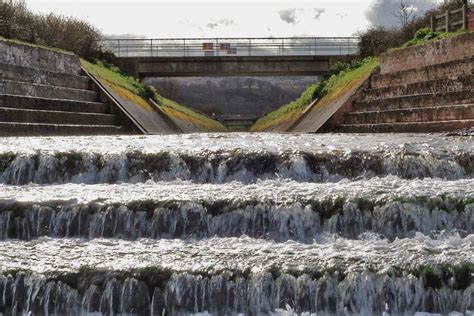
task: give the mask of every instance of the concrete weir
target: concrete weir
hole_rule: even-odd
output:
[[[147,117],[147,122],[132,109],[137,105],[127,104],[109,94],[105,88],[83,70],[78,56],[70,53],[5,41],[0,41],[0,136],[57,135],[92,135],[111,134],[164,133],[169,132],[168,125],[159,130],[153,127],[165,124],[160,120],[153,120],[153,116]]]

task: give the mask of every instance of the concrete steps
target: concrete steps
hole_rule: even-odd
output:
[[[451,105],[470,104],[474,103],[474,90],[462,90],[462,91],[435,93],[418,94],[396,96],[388,98],[373,100],[367,100],[355,101],[353,105],[354,111],[359,112],[400,109],[415,108],[430,107],[442,105]]]
[[[98,125],[94,126],[88,125],[66,124],[53,124],[31,123],[9,122],[0,122],[0,136],[59,136],[82,135],[102,135],[125,134],[126,132],[123,127],[111,125]]]
[[[381,57],[380,74],[372,75],[366,87],[358,93],[355,101],[347,107],[348,111],[342,115],[337,124],[337,130],[341,132],[445,132],[474,126],[474,57],[467,52],[457,49],[458,60],[453,60],[452,47],[448,46],[439,46],[434,43],[423,47],[417,47],[386,54]]]
[[[0,79],[6,80],[29,83],[35,84],[50,85],[54,86],[85,90],[89,90],[91,86],[91,79],[85,76],[63,73],[59,73],[13,65],[4,64],[0,64]]]
[[[445,78],[400,85],[395,85],[387,87],[367,89],[363,91],[362,98],[366,101],[376,100],[390,98],[398,96],[404,96],[418,94],[426,94],[450,92],[457,92],[471,89],[474,85],[474,75],[468,75],[466,76],[461,76],[455,79],[449,78]]]
[[[0,122],[12,122],[35,123],[41,123],[54,124],[59,122],[63,124],[92,125],[114,125],[116,121],[115,116],[116,115],[108,114],[73,112],[59,111],[49,111],[29,109],[21,109],[0,107]]]
[[[400,123],[402,122],[394,123],[360,124],[343,124],[339,127],[338,132],[345,133],[412,133],[435,132],[441,132],[466,128],[474,126],[474,119],[469,120],[456,120],[436,121],[409,123]]]
[[[68,100],[89,101],[98,101],[98,93],[95,91],[80,89],[76,89],[64,87],[40,84],[35,84],[9,80],[2,80],[0,82],[0,90],[5,94],[11,94],[44,98],[64,99]]]
[[[380,88],[393,86],[404,85],[441,79],[455,79],[462,76],[474,75],[474,57],[473,57],[455,61],[449,62],[423,68],[413,69],[393,73],[373,75],[370,80],[370,86],[373,88]]]
[[[13,95],[0,95],[0,108],[2,107],[24,109],[30,109],[49,111],[85,112],[86,113],[111,113],[110,105],[101,102],[81,101],[58,99],[53,99]]]
[[[463,120],[474,119],[474,104],[466,104],[464,105],[456,105],[440,106],[421,108],[413,108],[397,110],[372,111],[366,112],[352,112],[347,114],[345,122],[347,124],[389,123],[414,122],[440,121],[453,120]]]

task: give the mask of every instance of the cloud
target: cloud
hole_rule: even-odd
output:
[[[206,24],[206,27],[212,29],[223,26],[226,27],[232,26],[233,25],[237,25],[235,21],[233,19],[227,18],[223,18],[217,21],[218,22],[213,21]]]
[[[349,15],[346,13],[337,13],[336,16],[337,16],[342,19],[343,19]]]
[[[292,9],[280,10],[278,13],[281,19],[285,22],[289,24],[297,24],[298,22],[296,16],[296,9],[294,8]]]
[[[401,1],[397,0],[374,0],[366,13],[366,17],[372,25],[390,28],[400,27],[400,17],[399,19]],[[403,2],[413,16],[420,16],[432,8],[435,4],[434,0],[403,0]]]
[[[229,26],[236,25],[236,22],[232,19],[228,18],[224,18],[219,20],[219,24],[225,26]]]
[[[213,22],[206,24],[206,27],[212,29],[213,29],[219,26],[219,24],[214,22]]]
[[[319,19],[322,14],[325,13],[326,10],[323,8],[315,8],[314,11],[314,17],[315,19]]]

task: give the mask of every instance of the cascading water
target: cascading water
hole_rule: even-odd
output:
[[[135,137],[103,137],[5,138],[0,140],[0,314],[11,315],[295,315],[412,315],[418,312],[474,315],[474,143],[472,137],[445,137],[437,135],[349,135],[193,134],[183,135]]]

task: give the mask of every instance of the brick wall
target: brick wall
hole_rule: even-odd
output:
[[[381,74],[384,74],[429,66],[467,58],[474,56],[474,32],[450,38],[441,40],[425,45],[411,47],[399,50],[389,53],[382,54],[381,59]]]

